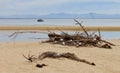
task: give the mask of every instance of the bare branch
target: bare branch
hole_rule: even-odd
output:
[[[24,54],[22,54],[24,58],[31,62],[32,62],[38,58],[33,57],[35,56],[34,55],[30,55],[30,51],[27,58]]]
[[[82,28],[86,34],[87,36],[88,38],[89,36],[89,35],[85,29],[81,24],[81,23],[78,22],[80,21],[75,20],[77,19],[74,19],[75,23],[76,21],[78,25],[79,24]]]

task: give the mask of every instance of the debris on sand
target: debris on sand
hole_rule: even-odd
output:
[[[95,63],[94,62],[90,62],[84,59],[81,59],[78,57],[73,53],[68,52],[66,53],[58,53],[50,51],[46,51],[48,52],[44,52],[37,57],[36,58],[32,56],[25,57],[27,56],[23,55],[25,59],[26,58],[28,61],[32,62],[38,60],[42,60],[46,58],[53,58],[54,59],[65,58],[76,61],[85,63],[91,65],[95,66]],[[43,67],[44,65],[47,66],[45,64],[43,65],[44,64],[40,65],[37,64],[36,67]],[[30,55],[30,54],[29,53],[29,55]]]
[[[99,29],[98,28],[99,35],[95,34],[95,32],[91,33],[93,34],[88,34],[88,33],[85,28],[80,24],[82,23],[79,23],[76,19],[75,22],[77,22],[77,25],[78,23],[83,30],[85,32],[83,33],[78,32],[74,34],[70,34],[63,32],[61,34],[53,33],[55,32],[51,33],[48,34],[49,40],[45,41],[46,42],[56,44],[66,45],[70,46],[74,46],[78,47],[83,46],[93,46],[103,48],[111,49],[112,47],[110,46],[115,46],[115,45],[109,42],[102,39],[101,38],[101,34]]]
[[[48,66],[45,64],[36,64],[36,67],[41,68],[43,68],[43,66]]]
[[[49,40],[43,42],[49,43],[58,44],[70,46],[74,46],[78,47],[83,46],[93,46],[101,48],[112,49],[111,45],[112,46],[114,46],[116,45],[105,40],[103,40],[100,32],[100,30],[98,27],[98,35],[94,33],[96,32],[91,32],[91,34],[87,32],[87,30],[85,28],[78,20],[74,19],[74,20],[76,23],[76,24],[80,26],[80,29],[81,27],[83,31],[82,32],[82,33],[78,31],[78,32],[73,34],[69,34],[65,32],[63,32],[60,34],[53,32],[47,33],[38,31],[38,32],[37,31],[33,31],[21,32],[15,32],[8,37],[13,37],[13,35],[15,39],[16,38],[18,34],[27,33],[40,33],[48,34]]]

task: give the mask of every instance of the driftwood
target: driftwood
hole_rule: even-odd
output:
[[[15,38],[19,35],[17,34],[29,33],[39,33],[50,34],[47,32],[35,31],[18,31],[20,32],[15,32],[8,36],[8,37],[13,38]]]
[[[36,64],[36,67],[41,68],[43,68],[43,66],[48,66],[45,64]]]
[[[59,34],[52,32],[54,33],[50,33],[48,34],[49,40],[45,41],[47,42],[51,42],[51,43],[64,45],[73,46],[79,47],[82,46],[93,46],[103,48],[111,48],[109,49],[113,48],[110,46],[115,46],[115,44],[114,44],[102,39],[101,34],[99,28],[98,31],[99,35],[95,34],[95,32],[91,33],[93,34],[88,34],[88,33],[85,28],[80,24],[82,23],[80,23],[76,20],[74,19],[76,23],[77,21],[77,24],[79,24],[83,30],[84,32],[85,33],[81,33],[79,32],[75,34],[71,35],[67,33],[63,32],[61,33],[63,34]],[[110,47],[107,47],[108,45]],[[106,45],[107,43],[107,46]]]
[[[62,34],[51,33],[49,34],[48,35],[50,39],[45,42],[51,42],[51,43],[64,45],[73,46],[79,47],[82,46],[92,46],[99,47],[105,44],[102,43],[108,44],[110,46],[114,46],[116,45],[105,40],[101,39],[101,37],[99,37],[99,36],[95,34],[96,35],[92,36],[93,34],[88,37],[90,38],[85,37],[84,35],[78,34],[71,35],[67,34],[68,35]]]
[[[76,21],[78,25],[79,24],[86,34],[88,38],[89,36],[89,35],[85,29],[80,22],[75,19],[74,18],[75,23]]]
[[[78,32],[74,34],[69,34],[65,32],[61,31],[63,32],[60,34],[58,34],[54,32],[48,32],[50,33],[46,32],[34,31],[28,31],[24,32],[24,31],[19,32],[15,32],[8,37],[14,37],[15,38],[19,35],[17,34],[28,33],[41,33],[48,34],[49,40],[45,41],[44,42],[56,44],[58,44],[70,46],[74,46],[78,47],[83,46],[93,46],[103,48],[107,48],[111,49],[112,47],[110,46],[114,46],[116,45],[105,40],[103,40],[99,29],[98,30],[98,35],[94,33],[96,32],[92,32],[92,34],[89,34],[82,24],[78,21],[75,19],[74,20],[76,23],[77,24],[82,28],[84,33]],[[41,38],[36,38],[39,39],[43,39]],[[110,47],[107,47],[108,45]],[[106,45],[107,43],[107,46]]]
[[[112,49],[112,47],[110,45],[106,44],[103,45],[99,47],[103,48]]]
[[[32,62],[37,59],[34,55],[30,55],[30,51],[28,55],[29,56],[24,56],[26,55],[22,54],[24,58],[31,62]]]
[[[92,63],[84,59],[81,59],[77,57],[74,53],[68,53],[70,52],[65,53],[61,53],[61,54],[55,52],[47,51],[49,52],[45,52],[41,54],[38,58],[41,60],[45,59],[46,58],[56,58],[54,59],[61,58],[65,58],[73,60],[80,62],[83,62],[91,65],[95,65],[92,61]]]
[[[46,51],[48,52],[44,52],[41,54],[36,58],[34,57],[35,58],[30,58],[34,55],[30,56],[27,57],[23,55],[25,59],[26,59],[31,62],[35,61],[36,60],[42,60],[46,58],[53,58],[54,59],[65,58],[76,61],[85,63],[91,65],[95,66],[95,63],[87,61],[88,60],[82,59],[81,59],[78,57],[73,53],[68,53],[70,52],[64,53],[58,53],[50,51]],[[39,66],[41,67],[41,65],[36,65]]]

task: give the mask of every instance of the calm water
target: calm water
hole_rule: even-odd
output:
[[[12,26],[13,25],[17,25],[21,26],[26,25],[28,26],[31,25],[37,26],[44,25],[44,26],[51,25],[49,26],[54,25],[62,25],[60,26],[64,25],[68,25],[72,26],[76,24],[75,23],[73,19],[44,19],[43,18],[44,22],[37,22],[37,19],[0,19],[0,26],[3,25],[3,26],[6,25]],[[12,32],[6,31],[0,31],[0,41],[4,42],[9,41],[28,41],[39,40],[34,38],[48,38],[47,35],[48,34],[33,33],[35,34],[31,33],[19,34],[16,38],[16,39],[8,37],[9,35],[13,33],[13,30]],[[120,26],[120,19],[78,19],[81,23],[82,21],[82,25],[87,26]],[[120,39],[120,32],[102,32],[102,35],[103,39]]]
[[[74,19],[44,19],[44,22],[37,22],[38,19],[0,19],[0,25],[21,25],[19,26],[26,25],[33,25],[37,26],[42,25],[73,25],[71,26],[75,25],[75,23]],[[81,23],[85,26],[95,26],[93,25],[98,26],[98,25],[105,26],[110,26],[108,25],[113,26],[120,26],[120,19],[77,19],[81,22],[83,22]]]

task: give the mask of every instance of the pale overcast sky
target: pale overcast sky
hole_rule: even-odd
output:
[[[0,0],[0,16],[16,15],[42,15],[54,13],[66,13],[77,14],[92,13],[108,14],[120,14],[120,0]]]

